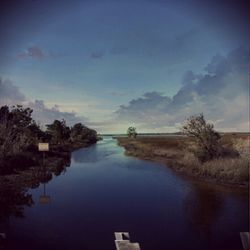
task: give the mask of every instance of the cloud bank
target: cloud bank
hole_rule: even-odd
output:
[[[48,124],[52,122],[56,119],[60,120],[65,119],[68,125],[72,125],[78,122],[82,122],[84,123],[88,121],[88,119],[84,117],[77,116],[74,112],[63,112],[59,110],[59,106],[55,105],[55,106],[51,108],[47,108],[43,100],[28,101],[24,94],[9,80],[2,80],[0,77],[0,106],[8,105],[9,106],[18,105],[16,104],[22,105],[25,107],[29,107],[34,110],[32,115],[34,119],[42,125]]]
[[[179,91],[171,98],[161,93],[155,92],[147,93],[137,99],[130,101],[128,105],[122,105],[115,113],[117,121],[125,121],[138,124],[143,129],[158,129],[159,131],[169,127],[173,127],[178,128],[183,121],[189,116],[203,112],[207,119],[214,122],[216,128],[220,130],[229,131],[248,131],[248,108],[249,104],[248,99],[248,52],[242,48],[233,51],[226,56],[218,55],[214,56],[209,64],[205,68],[205,74],[196,74],[192,71],[188,71],[183,77],[183,84]]]
[[[172,131],[179,128],[185,119],[191,115],[203,113],[207,119],[215,124],[216,129],[223,131],[248,131],[249,125],[248,117],[249,115],[249,108],[248,55],[248,51],[242,48],[239,48],[226,55],[216,54],[204,69],[205,73],[201,74],[190,70],[183,75],[181,88],[174,96],[170,97],[164,93],[155,91],[146,93],[141,97],[132,100],[126,105],[122,105],[117,109],[112,118],[104,121],[91,122],[87,118],[78,116],[73,112],[61,112],[58,105],[48,109],[42,100],[29,101],[23,93],[9,80],[4,80],[0,79],[0,105],[10,105],[20,104],[31,107],[34,111],[33,114],[34,118],[42,124],[46,124],[51,122],[55,119],[64,119],[71,125],[77,122],[82,122],[97,128],[101,131],[118,132],[125,131],[126,127],[132,124],[137,127],[139,131],[145,132],[149,131],[162,132]],[[108,94],[115,96],[121,96],[125,93],[112,91]]]

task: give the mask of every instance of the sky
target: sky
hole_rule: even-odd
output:
[[[221,131],[248,131],[249,100],[248,71],[249,47],[249,22],[247,1],[213,0],[209,1],[185,0],[90,0],[74,1],[24,0],[22,1],[0,1],[0,32],[1,36],[0,65],[0,105],[10,105],[21,104],[32,108],[34,117],[42,126],[56,119],[65,119],[69,125],[79,122],[96,129],[100,133],[124,133],[129,126],[135,126],[139,132],[173,132],[179,130],[186,118],[201,113]]]

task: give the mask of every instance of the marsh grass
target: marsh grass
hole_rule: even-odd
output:
[[[201,167],[201,173],[205,174],[205,176],[207,176],[221,180],[224,180],[232,182],[247,182],[248,180],[248,176],[249,172],[248,166],[249,162],[247,158],[219,158],[221,159],[217,159],[204,163]]]
[[[223,150],[221,153],[221,157],[201,163],[194,154],[194,150],[195,146],[189,138],[184,136],[169,136],[155,137],[151,136],[145,137],[138,137],[135,139],[131,140],[127,138],[118,138],[118,144],[126,149],[126,154],[133,156],[151,160],[164,162],[167,165],[175,170],[191,176],[196,176],[203,179],[214,180],[225,183],[246,183],[249,179],[249,144],[247,136],[242,136],[229,134],[225,134],[220,140]]]

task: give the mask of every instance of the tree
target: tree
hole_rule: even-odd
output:
[[[46,133],[51,136],[52,143],[58,144],[62,144],[66,142],[70,137],[70,129],[66,124],[65,120],[59,121],[60,120],[56,120],[51,124],[46,125],[47,127]]]
[[[79,142],[83,140],[83,136],[82,134],[84,127],[81,123],[78,123],[74,125],[71,129],[70,135],[71,141],[75,142]]]
[[[220,148],[219,141],[220,137],[219,133],[214,130],[214,128],[213,124],[209,123],[208,124],[204,118],[203,114],[201,114],[196,116],[192,116],[188,118],[182,129],[183,133],[193,139],[196,148],[194,152],[198,159],[203,162],[218,157],[220,152]]]
[[[97,132],[95,130],[91,129],[90,129],[82,124],[80,123],[76,123],[71,129],[70,135],[71,141],[76,142],[82,142],[87,140],[91,142],[97,141]]]
[[[136,138],[137,136],[136,128],[134,127],[129,127],[127,130],[127,134],[129,138]]]
[[[21,152],[25,150],[28,146],[37,142],[39,128],[34,121],[31,116],[33,110],[29,108],[24,108],[20,105],[16,105],[18,106],[13,106],[11,111],[8,106],[4,106],[0,108],[0,157],[4,157],[11,154],[16,154]]]

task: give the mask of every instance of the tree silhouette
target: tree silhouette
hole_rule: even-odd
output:
[[[59,121],[60,120],[56,120],[51,124],[46,125],[47,127],[46,133],[50,135],[51,137],[52,143],[58,144],[62,144],[70,138],[70,129],[66,124],[65,120]]]
[[[29,108],[24,108],[20,105],[16,105],[18,106],[13,106],[11,111],[8,106],[4,106],[0,108],[0,156],[3,157],[13,154],[17,154],[25,150],[29,145],[36,144],[38,140],[43,134],[39,127],[31,117],[33,110]]]
[[[137,136],[136,128],[134,127],[129,127],[127,130],[127,134],[129,138],[136,138]]]
[[[204,118],[203,114],[201,114],[197,116],[191,116],[191,117],[187,119],[186,123],[183,127],[182,129],[183,133],[190,137],[193,140],[196,147],[194,152],[198,159],[204,162],[205,161],[218,157],[220,152],[220,147],[219,143],[220,135],[214,129],[214,128],[213,124],[209,123],[208,124]]]

